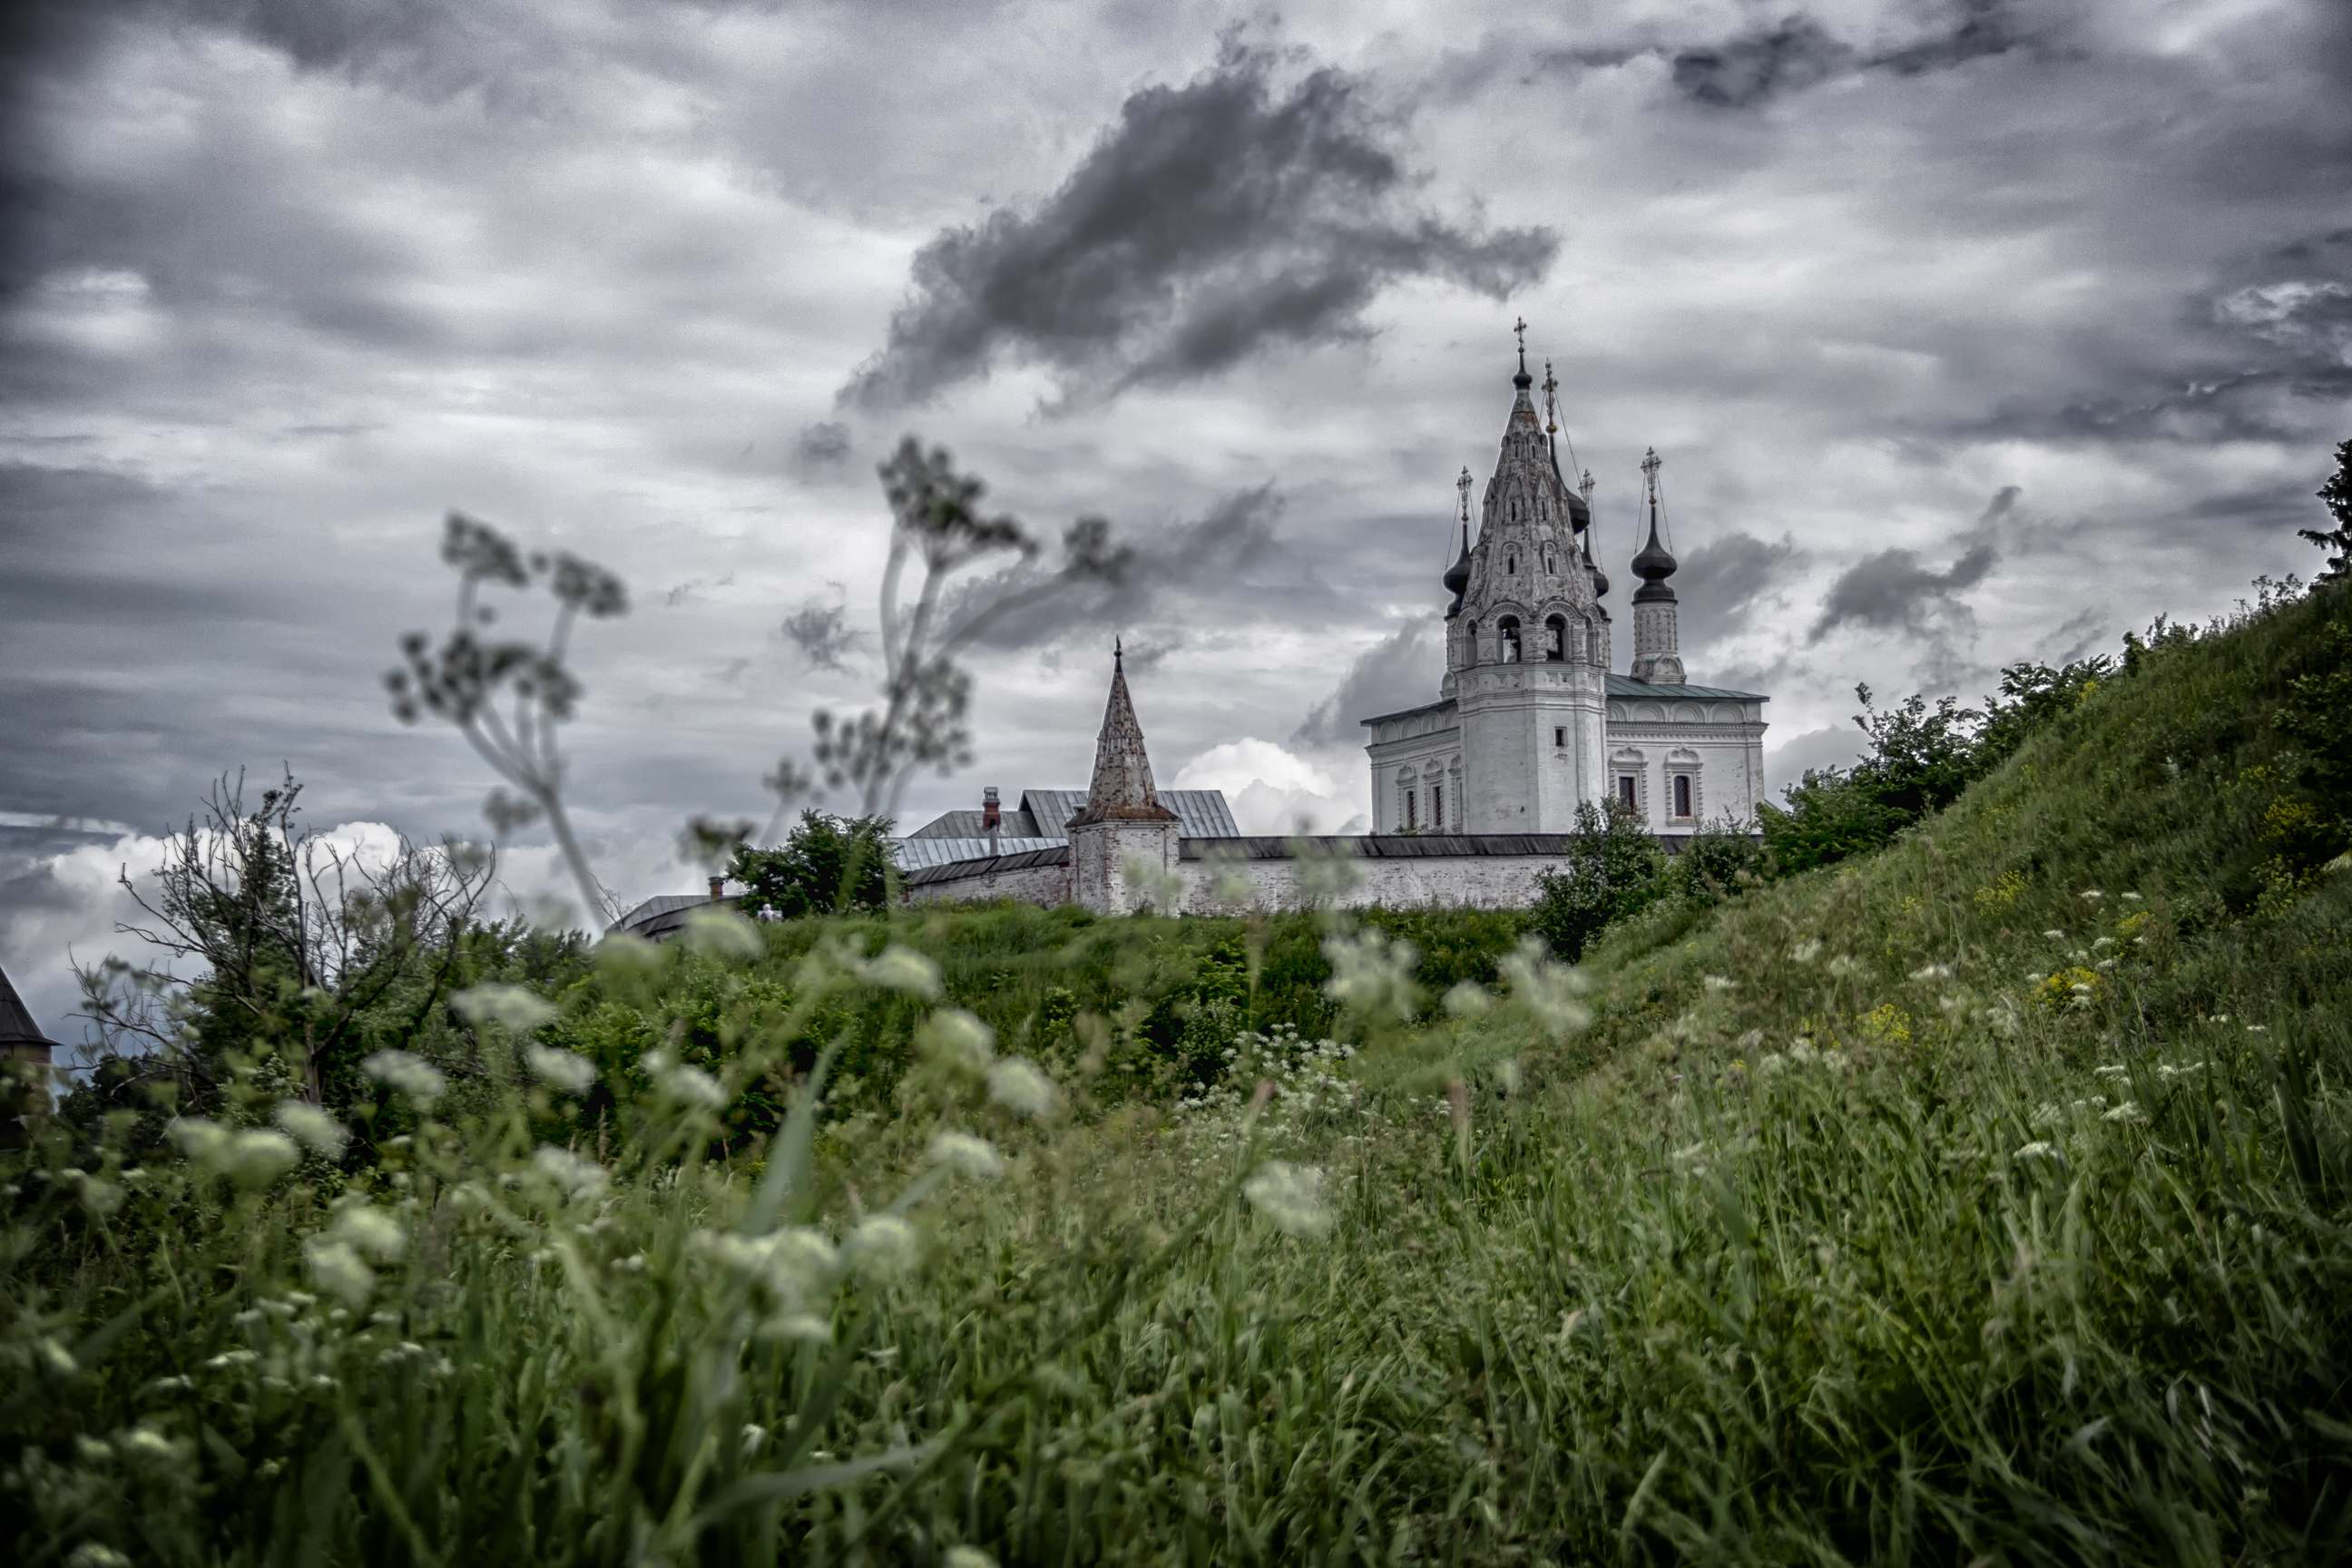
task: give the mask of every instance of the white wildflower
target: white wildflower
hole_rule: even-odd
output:
[[[301,1100],[289,1100],[277,1106],[273,1118],[278,1126],[321,1159],[331,1160],[341,1155],[349,1137],[346,1130],[340,1122],[318,1107]]]
[[[985,1072],[993,1055],[994,1035],[988,1026],[965,1009],[947,1008],[935,1011],[918,1030],[915,1040],[918,1050],[949,1068],[976,1077]]]
[[[1530,937],[1499,961],[1498,971],[1510,984],[1512,998],[1526,1006],[1539,1026],[1556,1038],[1562,1038],[1591,1023],[1591,1010],[1575,998],[1590,987],[1587,979],[1574,968],[1550,960],[1540,939]]]
[[[757,926],[730,905],[706,903],[691,908],[685,919],[682,940],[688,952],[720,960],[753,960],[766,955],[766,942]]]
[[[611,931],[599,940],[593,952],[599,968],[612,974],[645,974],[659,968],[663,962],[663,952],[659,945],[633,932]]]
[[[404,1252],[408,1237],[397,1218],[382,1208],[362,1204],[344,1208],[338,1215],[331,1235],[377,1261],[387,1263],[398,1259]]]
[[[1757,1075],[1760,1078],[1771,1077],[1784,1070],[1787,1065],[1787,1058],[1779,1052],[1766,1054],[1759,1058],[1756,1065]]]
[[[376,1285],[373,1269],[349,1243],[340,1240],[313,1237],[304,1243],[305,1256],[313,1279],[321,1290],[341,1298],[354,1310],[362,1305]]]
[[[421,1107],[430,1109],[446,1089],[446,1075],[423,1058],[404,1050],[387,1048],[374,1053],[362,1060],[361,1066],[365,1076],[407,1096]]]
[[[2117,945],[2116,940],[2112,937],[2104,936],[2095,940],[2092,945],[2092,951],[2102,952]]]
[[[2105,1113],[2103,1119],[2107,1121],[2127,1124],[2143,1123],[2148,1119],[2134,1100],[2126,1100]]]
[[[1243,1192],[1252,1205],[1280,1230],[1294,1236],[1318,1238],[1328,1235],[1337,1219],[1326,1197],[1326,1179],[1322,1170],[1272,1160],[1244,1184]]]
[[[1058,1100],[1058,1092],[1050,1079],[1032,1060],[1011,1057],[991,1063],[986,1072],[991,1099],[1024,1115],[1040,1119],[1051,1113]]]
[[[2127,891],[2117,895],[2122,900],[2135,903],[2143,901],[2142,895],[2134,891]]]
[[[2080,894],[2084,900],[2095,904],[2104,900],[2106,895],[2099,889],[2086,889]]]
[[[2054,1158],[2057,1154],[2057,1149],[2049,1142],[2036,1141],[2024,1145],[2015,1152],[2014,1157],[2019,1159]]]
[[[901,1215],[885,1214],[871,1215],[858,1225],[848,1238],[846,1250],[860,1271],[882,1278],[895,1277],[911,1269],[919,1258],[919,1238],[912,1224]]]
[[[935,1001],[944,993],[938,966],[930,958],[901,945],[892,944],[860,968],[861,978],[881,988],[915,995]]]
[[[1003,1156],[984,1139],[967,1133],[953,1131],[940,1131],[929,1142],[929,1156],[932,1163],[945,1165],[965,1176],[981,1180],[993,1179],[1003,1172],[1006,1165]]]
[[[831,1325],[826,1320],[812,1313],[802,1312],[779,1315],[761,1323],[758,1331],[762,1337],[805,1342],[828,1343],[832,1339]]]
[[[142,1425],[117,1437],[115,1443],[117,1449],[127,1457],[166,1461],[176,1457],[176,1447],[168,1436],[152,1426]]]
[[[592,1198],[602,1193],[609,1180],[608,1173],[602,1165],[551,1145],[542,1145],[534,1152],[531,1167],[541,1176],[564,1191],[567,1196],[574,1200]]]
[[[1449,1016],[1463,1018],[1482,1016],[1493,1009],[1494,999],[1485,987],[1474,981],[1464,979],[1448,990],[1443,1000],[1444,1008]]]
[[[2119,1064],[2099,1066],[2094,1069],[2094,1077],[2103,1079],[2124,1079],[2129,1076],[2127,1068]]]
[[[1824,944],[1818,939],[1808,938],[1796,943],[1790,952],[1790,959],[1799,964],[1810,964],[1819,958]]]
[[[299,1163],[301,1153],[293,1141],[278,1131],[251,1128],[233,1134],[223,1150],[218,1163],[240,1185],[254,1187],[265,1186]]]
[[[1736,989],[1736,982],[1725,976],[1711,974],[1702,976],[1704,988],[1710,993],[1727,993]]]
[[[1937,963],[1931,963],[1917,970],[1911,972],[1910,978],[1913,982],[1925,983],[1945,981],[1953,978],[1954,971],[1949,965]]]
[[[969,1545],[957,1545],[949,1549],[943,1559],[944,1568],[998,1568],[996,1560],[982,1550]]]
[[[656,1082],[663,1093],[673,1100],[701,1109],[714,1110],[723,1108],[728,1102],[728,1095],[719,1081],[709,1073],[695,1066],[681,1063],[666,1065],[656,1074]]]
[[[176,1118],[166,1128],[167,1134],[190,1163],[205,1167],[216,1166],[225,1152],[231,1138],[229,1130],[213,1121],[200,1118]]]
[[[1417,1010],[1420,994],[1412,977],[1420,954],[1413,942],[1401,938],[1393,939],[1377,928],[1367,928],[1353,934],[1328,937],[1322,949],[1333,970],[1322,989],[1333,1001],[1368,1014],[1387,1014],[1402,1021],[1410,1020]]]
[[[523,1051],[524,1059],[530,1071],[541,1080],[576,1096],[585,1094],[597,1080],[598,1072],[594,1063],[572,1051],[532,1044]]]
[[[509,984],[486,984],[456,993],[450,998],[452,1007],[469,1023],[478,1027],[495,1023],[514,1036],[530,1033],[557,1017],[558,1010],[529,987]]]
[[[2062,942],[2065,940],[2067,933],[2060,930],[2047,930],[2042,934],[2045,939],[2055,942]]]
[[[1840,954],[1830,961],[1826,967],[1829,973],[1839,978],[1849,978],[1864,973],[1864,965],[1851,955]]]

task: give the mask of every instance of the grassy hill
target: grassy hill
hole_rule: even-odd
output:
[[[1577,979],[1513,956],[1507,918],[1391,917],[1345,936],[1335,1000],[1310,984],[1315,931],[1305,921],[1158,922],[993,910],[701,933],[689,952],[607,951],[549,1023],[525,1011],[478,1034],[499,1073],[362,1109],[372,1163],[265,1158],[271,1065],[247,1065],[248,1115],[131,1175],[127,1145],[45,1134],[11,1183],[0,1508],[21,1561],[727,1562],[1092,1563],[1674,1561],[2018,1563],[2322,1562],[2352,1555],[2352,876],[2337,868],[2347,809],[2326,693],[2352,663],[2352,594],[2338,590],[2148,643],[1952,806],[1885,850],[1701,910],[1669,900],[1596,943]],[[861,1063],[820,1126],[805,1071]],[[578,1070],[499,1054],[524,1039],[580,1052]]]

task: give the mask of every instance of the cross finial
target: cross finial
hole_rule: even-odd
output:
[[[1556,421],[1557,403],[1556,397],[1557,383],[1553,374],[1552,363],[1548,358],[1545,362],[1546,376],[1542,384],[1546,399],[1546,427],[1549,434],[1556,434],[1558,429]]]
[[[1597,487],[1597,483],[1591,470],[1588,468],[1583,471],[1579,488],[1580,493],[1585,501],[1589,513],[1591,497]]]
[[[1460,500],[1460,520],[1465,526],[1469,519],[1469,496],[1474,483],[1470,470],[1465,466],[1461,471],[1456,482],[1456,486]]]
[[[1115,636],[1114,644],[1114,652],[1115,670],[1123,670],[1123,648],[1121,639]]]
[[[1641,465],[1642,469],[1649,485],[1654,489],[1656,474],[1663,465],[1662,460],[1652,447],[1647,450],[1645,457]]]
[[[1517,340],[1517,348],[1520,372],[1525,373],[1525,335],[1527,324],[1522,317],[1515,321],[1514,331]]]

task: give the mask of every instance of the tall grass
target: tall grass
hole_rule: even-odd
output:
[[[582,1041],[627,1011],[669,1055],[603,1062],[603,1119],[518,1067],[499,1099],[431,1109],[381,1171],[238,1169],[232,1142],[139,1175],[56,1134],[11,1171],[2,1508],[23,1560],[202,1562],[2321,1562],[2352,1556],[2351,879],[2284,859],[2277,828],[2294,770],[2270,721],[2295,653],[2346,601],[2336,594],[2158,646],[1923,828],[1882,853],[1701,910],[1662,907],[1594,944],[1580,1033],[1556,976],[1486,957],[1506,1003],[1284,1019],[1265,1005],[1280,924],[1105,921],[1003,910],[772,931],[762,953],[713,927],[700,953],[614,951],[537,1041]],[[1240,1021],[1181,1103],[1119,1086],[1123,1067],[1168,1056],[1150,1020],[1205,1011],[1202,956],[1231,941]],[[817,1125],[810,1055],[903,1038],[887,1085]],[[802,1110],[773,1137],[725,1125],[684,1052],[704,1069]],[[881,940],[925,951],[980,1020],[942,1013],[911,960],[876,967]],[[1054,1107],[988,1069],[1014,1054],[1056,1074]]]

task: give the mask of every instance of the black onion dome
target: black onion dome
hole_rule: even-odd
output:
[[[1442,576],[1442,584],[1454,597],[1447,612],[1449,618],[1459,612],[1471,574],[1470,554],[1465,523],[1461,552],[1454,563]]]

